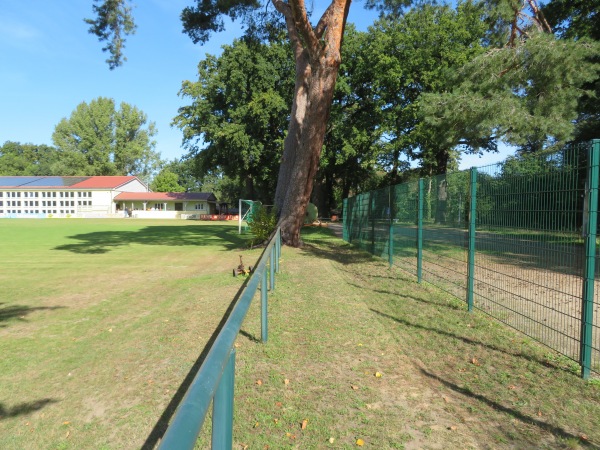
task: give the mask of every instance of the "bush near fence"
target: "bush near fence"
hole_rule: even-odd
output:
[[[588,143],[568,146],[558,152],[522,157],[512,157],[501,163],[427,178],[361,194],[344,200],[344,239],[378,256],[389,258],[390,263],[416,275],[419,282],[426,281],[465,301],[469,309],[476,308],[533,338],[581,364],[584,379],[592,373],[600,374],[600,314],[598,296],[598,252],[596,248],[600,139]]]

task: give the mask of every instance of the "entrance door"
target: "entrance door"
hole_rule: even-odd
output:
[[[175,211],[183,211],[183,203],[175,203]]]

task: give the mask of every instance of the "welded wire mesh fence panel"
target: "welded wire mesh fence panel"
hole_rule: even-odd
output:
[[[583,242],[581,232],[587,148],[572,147],[559,152],[544,156],[511,159],[499,164],[478,169],[476,260],[475,283],[475,306],[516,329],[575,360],[579,359],[582,282]]]
[[[422,267],[423,279],[437,286],[461,299],[466,299],[466,294],[468,247],[467,220],[466,213],[469,203],[469,172],[458,172],[425,179],[423,185],[423,257]]]
[[[392,187],[390,196],[393,221],[393,264],[412,274],[416,275],[417,259],[417,252],[416,248],[417,236],[418,196],[418,181],[400,184]]]
[[[347,240],[376,255],[388,257],[391,229],[394,264],[441,288],[462,300],[473,300],[473,306],[580,363],[596,374],[600,373],[600,248],[596,246],[597,202],[591,193],[599,189],[600,155],[594,159],[589,156],[600,153],[600,140],[589,143],[571,146],[552,154],[512,157],[501,163],[472,170],[431,177],[356,196],[345,200],[344,231]]]

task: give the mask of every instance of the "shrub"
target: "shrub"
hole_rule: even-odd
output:
[[[247,223],[249,228],[254,237],[251,243],[253,245],[263,243],[268,240],[271,234],[275,229],[277,224],[277,219],[274,212],[269,212],[265,206],[260,206],[254,214],[251,222]]]

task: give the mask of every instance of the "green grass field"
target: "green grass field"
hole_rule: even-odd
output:
[[[463,304],[427,284],[419,285],[403,272],[334,238],[327,229],[306,229],[304,235],[306,245],[300,249],[284,248],[276,291],[269,296],[269,343],[260,343],[259,300],[254,302],[237,341],[234,449],[281,449],[362,448],[380,449],[403,448],[600,448],[600,383],[580,380],[575,365],[484,315],[466,312]],[[235,226],[168,221],[0,220],[2,242],[0,320],[0,449],[97,449],[152,448],[157,442],[217,326],[243,280],[230,276],[242,253],[246,264],[255,263],[261,249],[247,250]],[[207,421],[197,448],[207,448],[211,420]]]
[[[0,449],[47,448],[140,448],[201,353],[242,282],[232,277],[232,270],[239,263],[238,250],[246,247],[234,226],[171,221],[103,220],[0,220],[2,256],[0,263],[0,284],[2,291],[0,306]],[[245,264],[251,263],[260,255],[260,250],[244,251]]]

